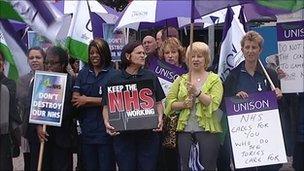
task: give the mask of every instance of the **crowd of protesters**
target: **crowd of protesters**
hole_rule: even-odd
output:
[[[211,58],[209,46],[202,42],[194,42],[191,47],[184,48],[179,39],[179,32],[174,28],[170,27],[157,32],[156,36],[150,35],[144,37],[142,42],[131,42],[124,46],[121,55],[121,64],[118,69],[113,67],[110,49],[108,43],[99,37],[92,40],[88,47],[88,63],[79,70],[79,61],[69,57],[65,50],[57,46],[50,47],[45,51],[38,47],[30,48],[27,53],[28,63],[31,69],[30,73],[20,77],[16,83],[4,76],[5,58],[0,52],[0,77],[1,83],[0,90],[0,135],[0,170],[13,170],[12,158],[18,156],[22,151],[25,165],[23,170],[37,170],[40,142],[45,142],[42,170],[73,170],[73,153],[77,153],[78,159],[76,170],[191,170],[189,163],[191,159],[190,153],[193,142],[197,142],[199,150],[198,163],[198,170],[235,170],[231,164],[233,160],[229,137],[229,133],[224,133],[222,128],[227,122],[224,115],[221,122],[215,112],[220,108],[226,113],[222,98],[235,96],[244,99],[248,98],[248,94],[266,91],[274,91],[278,99],[280,112],[290,116],[289,108],[293,108],[294,133],[283,131],[285,137],[291,137],[293,141],[285,138],[286,143],[292,142],[292,147],[287,154],[293,157],[293,166],[295,170],[304,170],[304,97],[303,93],[294,94],[292,98],[296,105],[287,105],[290,98],[284,97],[280,89],[279,79],[285,74],[283,70],[276,71],[270,68],[266,68],[276,88],[271,88],[258,62],[263,46],[263,38],[256,32],[249,30],[240,42],[245,60],[232,70],[223,83],[215,71],[210,71]],[[152,80],[158,116],[157,128],[149,130],[127,131],[119,132],[109,123],[108,103],[106,99],[107,85],[142,80]],[[50,126],[44,131],[42,125],[28,123],[30,112],[32,91],[35,71],[46,71],[64,73],[68,74],[65,93],[63,116],[61,127],[54,127]],[[178,68],[180,72],[168,91],[164,90],[155,72],[150,70],[150,64],[156,61],[160,61],[166,65]],[[172,145],[164,145],[168,124],[173,124],[170,119],[175,118],[174,133],[175,139]],[[242,169],[240,170],[279,170],[281,164]],[[221,141],[220,136],[225,138]]]

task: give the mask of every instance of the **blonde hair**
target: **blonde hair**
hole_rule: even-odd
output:
[[[248,31],[243,37],[241,41],[241,47],[243,48],[246,40],[247,41],[253,41],[257,42],[261,50],[262,48],[262,47],[264,40],[262,36],[258,33],[254,31]]]
[[[177,49],[179,54],[178,64],[179,63],[180,65],[183,61],[184,55],[185,57],[185,52],[184,48],[181,44],[181,43],[178,39],[174,37],[169,37],[171,38],[167,38],[162,44],[159,50],[159,56],[162,60],[164,57],[164,53],[165,49]]]
[[[210,52],[209,46],[205,43],[203,42],[194,42],[192,45],[192,54],[202,54],[203,58],[204,56],[205,62],[205,67],[204,65],[205,70],[207,69],[210,62],[211,61]],[[189,68],[189,59],[193,57],[190,56],[190,45],[189,45],[186,52],[186,63],[188,66]]]

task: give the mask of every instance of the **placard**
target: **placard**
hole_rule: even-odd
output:
[[[281,86],[283,93],[289,93],[304,92],[304,20],[299,21],[290,22],[282,23],[277,23],[278,50],[280,67],[286,74],[287,76],[281,79]]]
[[[62,122],[63,111],[65,95],[66,86],[67,78],[67,74],[61,73],[48,72],[40,71],[36,71],[35,73],[33,90],[32,95],[30,113],[29,119],[29,123],[41,124],[60,127]]]
[[[31,47],[36,47],[36,46],[40,47],[44,50],[46,51],[48,48],[52,46],[52,42],[45,37],[41,35],[40,36],[37,32],[33,31],[28,31],[28,49],[33,48]]]
[[[130,82],[126,82],[118,84],[112,84],[107,86],[107,98],[110,124],[114,127],[116,131],[135,130],[143,130],[157,128],[158,120],[158,112],[157,114],[155,95],[153,87],[153,80],[140,80],[142,81]]]
[[[126,44],[125,37],[122,31],[120,30],[118,30],[114,31],[115,25],[113,24],[108,24],[104,23],[103,26],[103,38],[108,42],[109,46],[109,47],[111,51],[112,60],[115,61],[120,61],[121,53],[121,52],[123,48]]]
[[[176,78],[181,75],[186,73],[188,71],[184,68],[175,66],[162,60],[156,59],[151,59],[149,64],[148,69],[154,72],[157,76],[164,92],[167,95],[169,91],[171,86]]]
[[[279,114],[276,96],[274,92],[263,92],[261,93],[249,94],[249,98],[243,99],[232,97],[225,98],[226,109],[228,117],[228,123],[235,166],[237,169],[282,163],[286,163],[287,161]]]

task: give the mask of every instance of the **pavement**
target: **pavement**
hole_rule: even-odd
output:
[[[20,156],[16,158],[13,159],[13,166],[14,166],[13,170],[16,171],[20,171],[25,170],[22,168],[24,168],[23,153],[20,153]],[[73,156],[73,169],[74,171],[76,166],[77,160],[77,156],[75,153]]]
[[[14,171],[22,171],[24,167],[23,156],[22,152],[19,157],[13,159]],[[288,163],[283,164],[282,169],[281,167],[279,171],[294,171],[294,169],[292,167],[292,158],[290,157],[288,157]],[[76,166],[77,160],[77,156],[75,153],[73,156],[73,169],[74,171]]]

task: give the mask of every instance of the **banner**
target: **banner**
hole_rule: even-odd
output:
[[[93,40],[93,36],[91,23],[89,10],[88,6],[87,1],[68,1],[64,3],[75,3],[76,6],[73,10],[73,16],[69,30],[69,31],[66,43],[66,48],[67,48],[70,55],[74,58],[76,58],[84,62],[88,62],[88,47],[89,43]]]
[[[71,20],[71,15],[63,15],[51,2],[47,1],[33,1],[25,0],[21,1],[15,0],[11,0],[13,1],[9,1],[14,9],[19,15],[26,24],[27,24],[35,31],[46,37],[54,43],[58,43],[62,44],[65,40],[68,33]]]
[[[109,114],[109,118],[110,124],[114,127],[116,131],[133,130],[141,130],[157,128],[158,120],[158,115],[156,107],[156,103],[152,80],[140,80],[142,81],[130,82],[126,82],[119,84],[107,85],[107,97]]]
[[[120,61],[121,53],[123,48],[126,44],[125,36],[121,30],[118,30],[114,31],[115,24],[105,24],[104,22],[103,27],[103,33],[104,41],[105,39],[108,43],[111,51],[112,60],[116,61]]]
[[[245,34],[244,27],[240,22],[238,18],[234,14],[233,10],[229,7],[228,6],[225,20],[225,24],[223,30],[223,39],[221,47],[219,60],[218,73],[221,78],[222,81],[224,81],[232,69],[234,68],[240,63],[244,60],[243,54],[241,50],[241,46],[240,41]]]
[[[149,64],[148,69],[154,72],[157,76],[159,80],[163,90],[166,95],[167,95],[169,91],[171,86],[176,78],[181,75],[186,73],[187,71],[185,68],[176,66],[166,62],[162,60],[156,59],[154,59],[149,62]]]
[[[228,122],[235,165],[236,169],[283,163],[286,163],[287,161],[279,114],[276,96],[274,92],[263,92],[261,93],[249,94],[249,97],[245,99],[241,99],[236,97],[231,97],[225,98],[226,109],[228,117]]]
[[[291,93],[304,92],[304,56],[303,52],[304,44],[304,20],[299,21],[290,22],[282,23],[277,23],[278,50],[280,68],[285,72],[287,76],[281,79],[281,86],[283,93]]]
[[[30,68],[27,64],[27,57],[25,53],[26,51],[26,47],[23,43],[20,37],[18,37],[16,31],[12,25],[8,20],[0,19],[0,50],[3,54],[5,59],[6,64],[4,72],[10,79],[16,80],[21,76],[26,74],[30,72]]]
[[[67,74],[40,71],[36,71],[35,73],[33,90],[32,95],[30,112],[29,123],[42,124],[61,127],[63,112],[66,86],[67,78]]]

